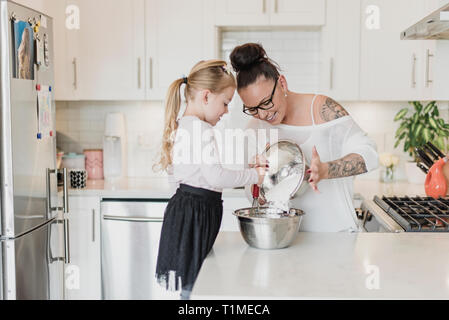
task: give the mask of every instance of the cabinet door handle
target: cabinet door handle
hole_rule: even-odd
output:
[[[426,60],[426,87],[429,87],[430,83],[431,83],[434,81],[430,79],[430,58],[434,56],[435,55],[431,54],[429,49],[427,49]]]
[[[137,71],[138,85],[138,89],[141,89],[141,59],[140,56],[137,60]]]
[[[76,57],[74,57],[72,62],[74,75],[72,76],[74,76],[74,80],[73,84],[75,91],[77,88],[77,61]]]
[[[266,12],[266,0],[262,0],[262,13],[265,14]]]
[[[150,56],[149,61],[149,75],[150,79],[149,80],[150,84],[149,85],[150,89],[153,89],[153,60]]]
[[[412,75],[411,86],[412,88],[416,88],[416,62],[417,60],[415,52],[412,57]]]
[[[330,58],[330,81],[329,86],[331,91],[333,89],[334,75],[334,58]]]
[[[274,13],[278,13],[278,1],[276,0],[274,0]]]
[[[92,242],[95,242],[95,209],[92,209]]]

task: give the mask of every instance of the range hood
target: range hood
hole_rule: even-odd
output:
[[[401,40],[434,40],[449,39],[449,3],[443,7],[429,15],[406,30],[401,33]]]

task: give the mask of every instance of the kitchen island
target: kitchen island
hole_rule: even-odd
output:
[[[192,292],[191,299],[449,299],[449,233],[315,233],[301,232],[290,247],[277,250],[266,250],[251,248],[244,241],[239,232],[220,232],[213,249],[204,262]]]

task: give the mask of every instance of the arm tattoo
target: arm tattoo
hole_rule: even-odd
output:
[[[358,154],[352,153],[338,160],[328,162],[329,167],[328,168],[328,178],[330,179],[353,176],[367,172],[366,165],[364,159]]]
[[[332,99],[328,97],[329,98],[326,98],[325,104],[322,106],[320,111],[322,119],[326,121],[330,121],[333,120],[349,115],[348,113],[342,106]]]

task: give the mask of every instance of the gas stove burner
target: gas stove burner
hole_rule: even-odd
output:
[[[436,199],[429,197],[410,197],[406,196],[402,197],[387,197],[383,196],[382,198],[375,196],[373,201],[377,204],[408,232],[449,232],[449,198],[442,198]]]

